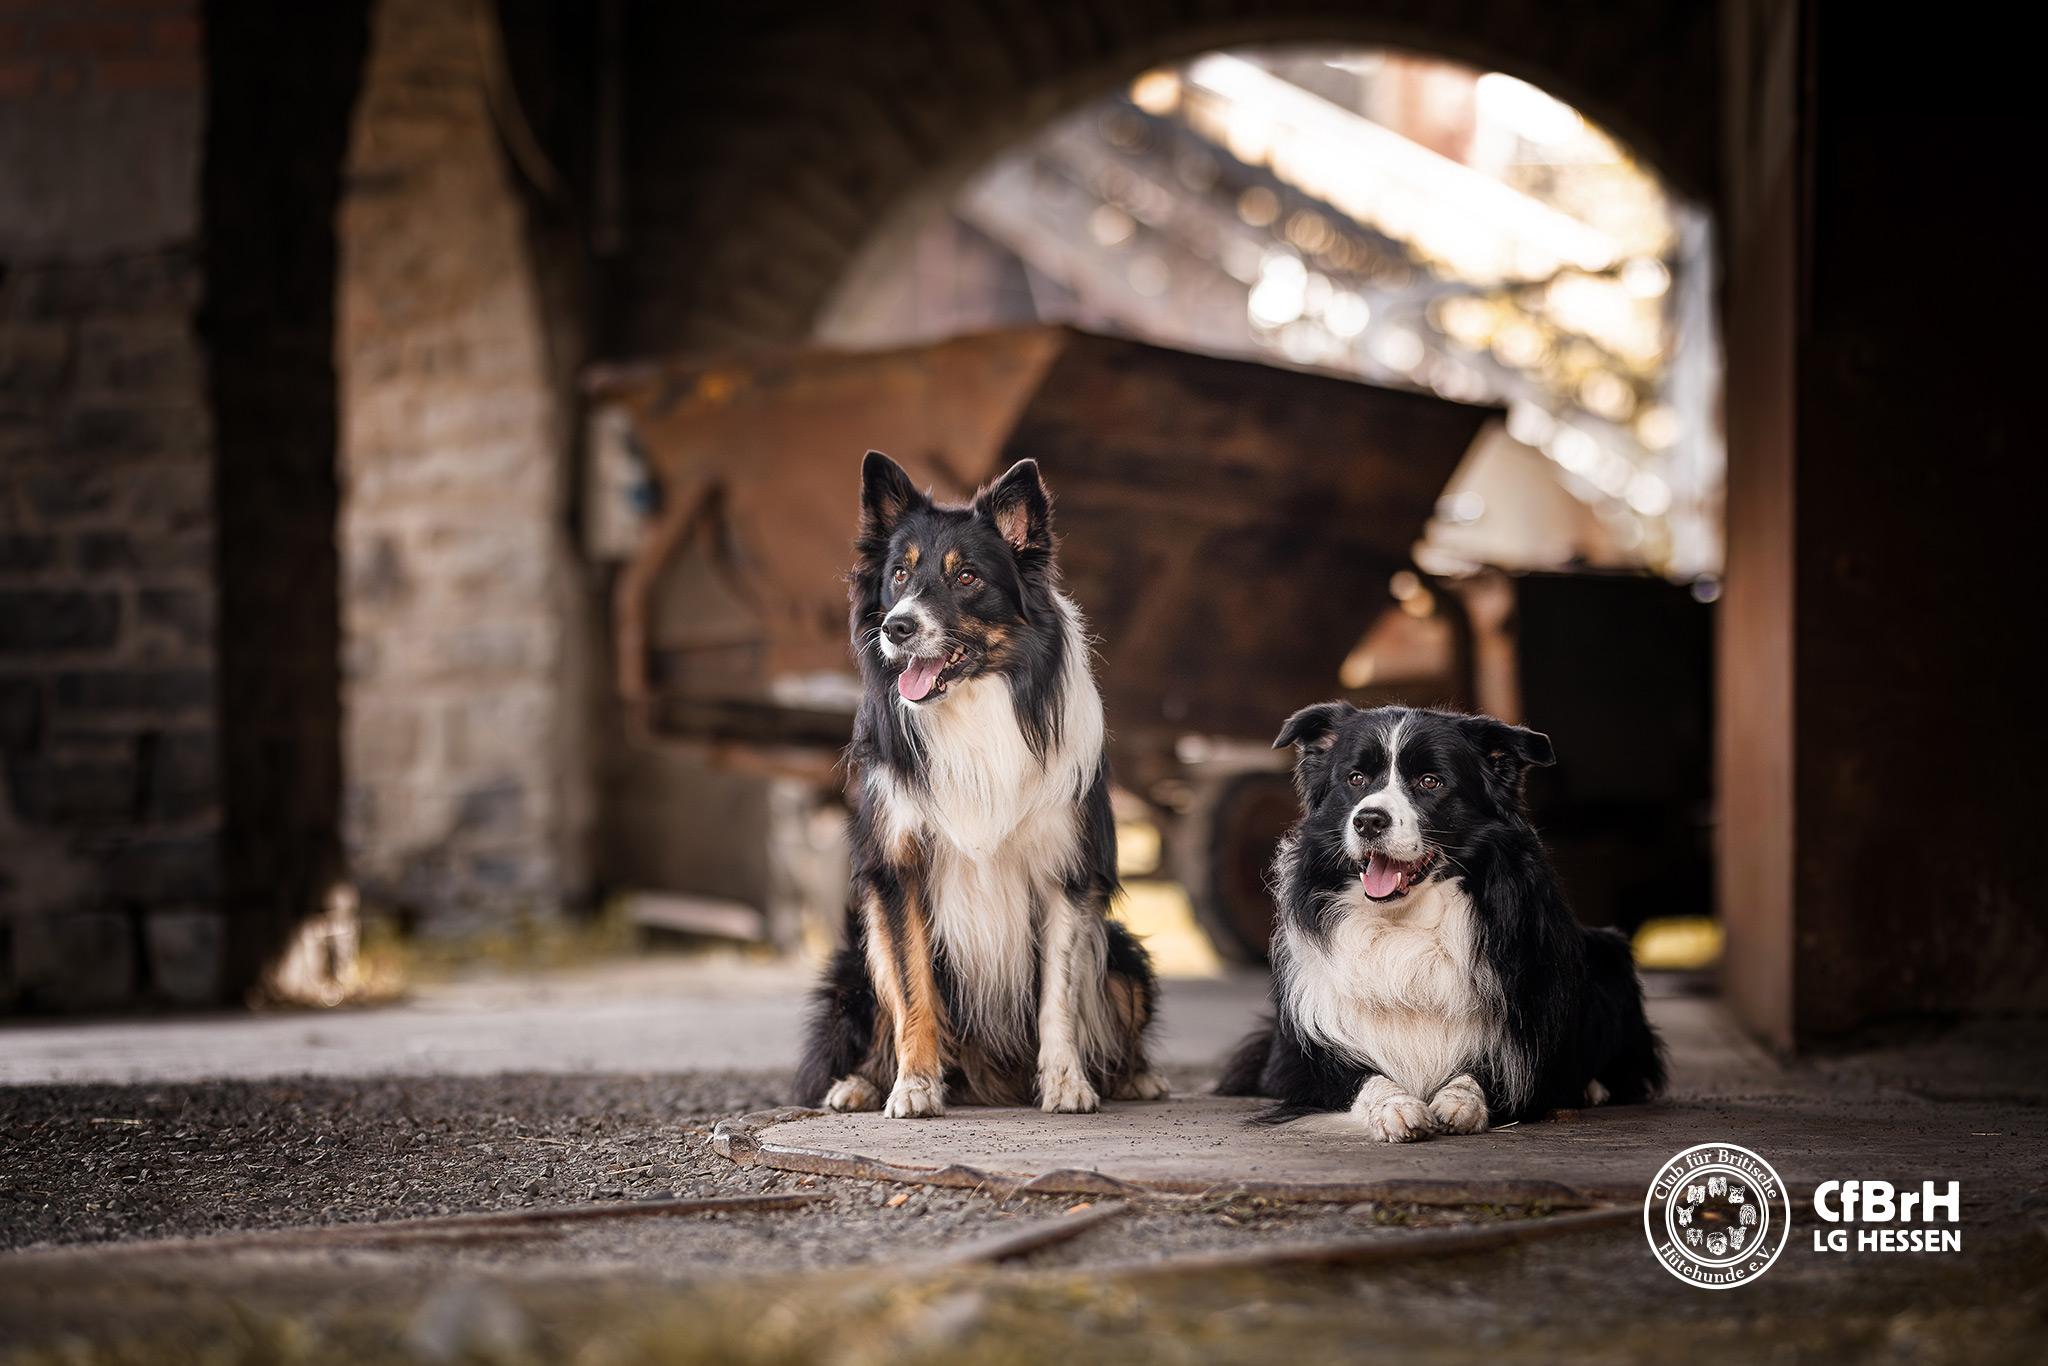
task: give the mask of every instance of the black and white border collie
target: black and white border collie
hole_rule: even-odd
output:
[[[1272,945],[1274,1022],[1241,1044],[1217,1090],[1279,1100],[1262,1118],[1276,1123],[1320,1111],[1348,1111],[1374,1139],[1398,1143],[1444,1133],[1469,1133],[1591,1102],[1648,1100],[1665,1083],[1661,1044],[1646,1018],[1628,943],[1618,932],[1578,925],[1522,804],[1526,769],[1555,762],[1546,736],[1483,716],[1331,702],[1306,708],[1287,720],[1274,747],[1294,746],[1303,816],[1282,840],[1273,866],[1277,917]]]
[[[850,750],[853,874],[845,940],[816,992],[797,1087],[801,1102],[903,1118],[941,1115],[948,1099],[987,1104],[1037,1103],[1047,1112],[1094,1112],[1101,1097],[1155,1099],[1166,1094],[1144,1051],[1157,989],[1146,952],[1106,911],[1118,885],[1102,708],[1080,612],[1059,589],[1049,499],[1035,461],[1021,461],[964,507],[936,504],[888,457],[871,451],[863,464],[860,527],[851,581],[851,632],[865,691]]]

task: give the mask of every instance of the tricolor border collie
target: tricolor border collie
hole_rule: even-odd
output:
[[[865,690],[850,748],[853,876],[844,942],[816,992],[797,1088],[801,1102],[904,1118],[942,1115],[948,1099],[987,1104],[1037,1103],[1047,1112],[1094,1112],[1101,1097],[1159,1099],[1166,1088],[1145,1057],[1157,986],[1145,950],[1106,912],[1118,885],[1102,708],[1081,615],[1059,588],[1049,498],[1035,461],[1021,461],[964,507],[935,503],[887,456],[870,451],[862,468],[861,518],[851,585],[850,631]]]
[[[1310,706],[1288,719],[1274,747],[1294,746],[1303,816],[1282,840],[1275,860],[1274,1022],[1241,1044],[1216,1089],[1223,1094],[1267,1096],[1280,1103],[1260,1117],[1277,1123],[1318,1111],[1348,1111],[1372,1138],[1398,1143],[1445,1133],[1470,1133],[1598,1100],[1643,1102],[1665,1083],[1661,1045],[1646,1018],[1628,943],[1614,930],[1581,928],[1570,910],[1521,800],[1525,771],[1555,762],[1548,737],[1492,718],[1394,707],[1362,710],[1342,701]]]

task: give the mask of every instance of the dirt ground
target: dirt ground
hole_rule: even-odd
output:
[[[996,1182],[976,1188],[868,1180],[735,1163],[713,1147],[717,1122],[787,1101],[782,1068],[669,1073],[317,1076],[0,1085],[0,1260],[0,1362],[675,1361],[1265,1361],[1306,1354],[1362,1360],[2037,1361],[2048,1332],[2047,1068],[2043,1032],[1995,1026],[1782,1069],[1718,1028],[1710,1003],[1660,1002],[1681,1082],[1668,1105],[1417,1147],[1401,1156],[1417,1173],[1515,1169],[1524,1154],[1622,1178],[1693,1130],[1756,1126],[1802,1200],[1814,1174],[1886,1162],[1888,1177],[1963,1175],[1967,1216],[1960,1255],[1821,1255],[1810,1248],[1811,1211],[1799,1210],[1791,1246],[1763,1279],[1730,1292],[1704,1292],[1672,1279],[1645,1247],[1638,1203],[1563,1210],[1536,1200],[1277,1202],[1236,1192],[1028,1195]],[[949,1150],[938,1126],[797,1123],[788,1132],[825,1132],[889,1157]],[[419,1227],[423,1216],[567,1208],[597,1217],[491,1226]],[[984,1255],[993,1238],[1080,1231],[997,1262]],[[659,1207],[649,1200],[783,1196],[782,1207]],[[958,1118],[963,1152],[1012,1122],[999,1113]],[[1184,1093],[1206,1079],[1206,1068],[1176,1065],[1171,1078]],[[1091,1162],[1089,1131],[1075,1121],[1074,1166]],[[1368,1164],[1340,1147],[1331,1161],[1353,1173]]]
[[[663,1269],[860,1265],[991,1231],[1021,1216],[1058,1214],[1077,1203],[1073,1197],[1029,1197],[805,1176],[737,1165],[710,1150],[716,1120],[781,1103],[787,1079],[775,1074],[711,1074],[649,1078],[540,1076],[10,1088],[0,1097],[0,1247],[45,1247],[364,1223],[455,1213],[620,1201],[804,1191],[821,1200],[800,1219],[736,1217],[696,1223],[688,1240],[663,1250]],[[1204,1209],[1169,1200],[1135,1211],[1090,1249],[1152,1257],[1280,1235],[1352,1234],[1375,1225],[1374,1211],[1223,1201]],[[613,1255],[614,1243],[587,1237],[564,1248]],[[1417,1211],[1403,1222],[1455,1223],[1451,1213]]]

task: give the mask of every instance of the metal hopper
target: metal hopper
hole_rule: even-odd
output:
[[[1190,354],[1064,328],[1030,328],[875,354],[813,351],[724,363],[677,362],[598,376],[598,394],[628,411],[634,438],[661,484],[663,511],[620,579],[615,601],[620,692],[663,728],[735,738],[829,738],[832,728],[772,722],[778,680],[848,669],[843,576],[850,558],[859,456],[870,447],[887,451],[942,497],[962,498],[1017,458],[1038,458],[1054,493],[1064,579],[1100,638],[1101,677],[1113,730],[1122,744],[1192,733],[1266,739],[1289,709],[1335,692],[1338,665],[1381,607],[1388,574],[1403,566],[1443,486],[1482,425],[1498,411],[1330,377]],[[708,552],[725,589],[705,612],[655,610],[664,565],[691,545]]]
[[[962,500],[1018,458],[1039,459],[1053,492],[1063,576],[1096,635],[1118,780],[1153,806],[1174,871],[1225,952],[1258,958],[1271,917],[1262,882],[1274,839],[1294,813],[1292,793],[1264,747],[1291,709],[1339,693],[1339,664],[1388,604],[1388,578],[1402,567],[1460,459],[1496,410],[1253,363],[1205,357],[1058,327],[1002,332],[884,353],[809,351],[728,361],[660,363],[593,377],[600,400],[617,406],[661,492],[659,513],[617,580],[614,598],[618,690],[642,736],[684,740],[724,768],[806,778],[825,788],[850,729],[854,697],[845,596],[862,452],[881,448],[942,497]],[[1235,740],[1192,769],[1182,737]]]

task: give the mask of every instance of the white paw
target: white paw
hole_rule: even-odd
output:
[[[898,1079],[883,1110],[885,1117],[896,1119],[938,1117],[945,1113],[944,1088],[942,1080],[932,1078],[903,1076]]]
[[[1431,1100],[1428,1109],[1444,1132],[1456,1134],[1482,1133],[1488,1127],[1489,1117],[1483,1091],[1470,1075],[1460,1075],[1444,1085]]]
[[[827,1109],[842,1112],[871,1111],[880,1108],[882,1098],[877,1088],[864,1076],[850,1075],[837,1081],[827,1093],[823,1103]]]
[[[1427,1138],[1433,1133],[1433,1126],[1429,1110],[1419,1099],[1405,1093],[1395,1092],[1374,1100],[1357,1110],[1368,1134],[1379,1142],[1409,1142]]]
[[[1126,1079],[1116,1092],[1116,1099],[1144,1101],[1159,1101],[1167,1098],[1170,1092],[1167,1082],[1157,1071],[1147,1069]]]
[[[1099,1098],[1081,1066],[1076,1062],[1041,1064],[1038,1080],[1041,1109],[1047,1113],[1091,1113],[1099,1109]]]
[[[1585,1096],[1585,1102],[1588,1107],[1603,1105],[1609,1100],[1610,1096],[1609,1090],[1596,1079],[1587,1084]]]

